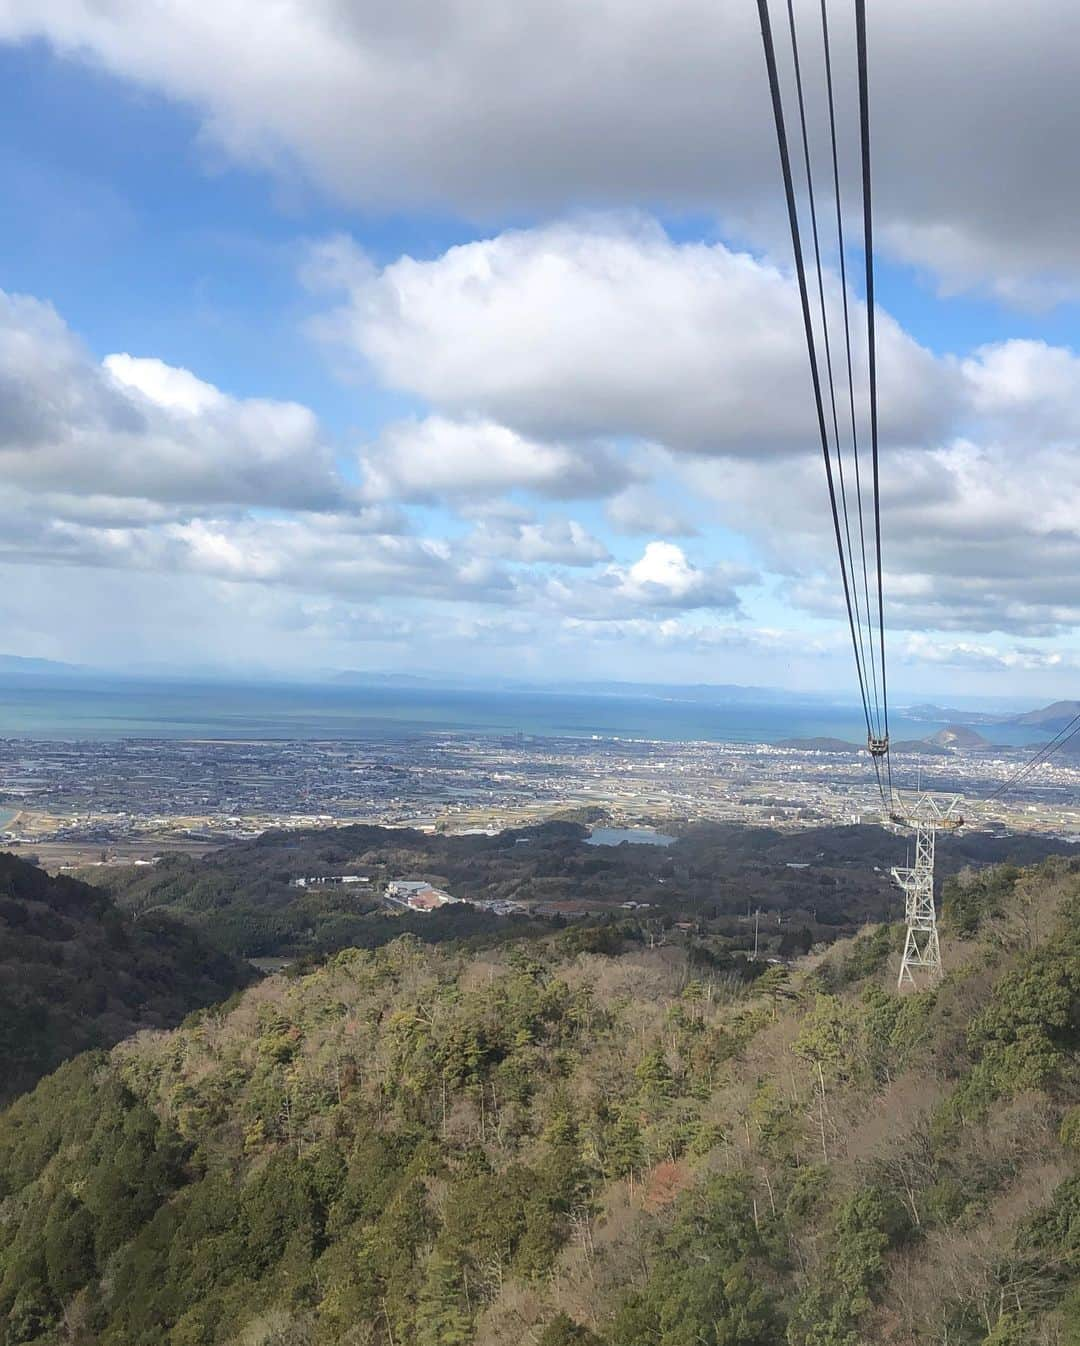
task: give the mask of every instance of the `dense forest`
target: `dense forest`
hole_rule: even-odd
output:
[[[758,963],[718,972],[694,945],[651,948],[633,942],[585,951],[577,928],[475,954],[401,938],[377,950],[339,952],[313,973],[263,980],[229,1006],[69,1062],[0,1116],[0,1341],[5,1346],[322,1346],[781,1346],[1066,1346],[1080,1338],[1080,862],[1058,858],[1033,869],[962,870],[944,885],[945,978],[939,988],[896,996],[897,928],[882,925],[793,966]]]
[[[68,1058],[90,1047],[109,1046],[143,1027],[173,1026],[193,1009],[219,1001],[253,980],[253,969],[215,949],[191,927],[163,913],[152,913],[138,920],[119,910],[103,891],[69,878],[52,878],[34,865],[0,852],[0,1104],[10,1099]]]
[[[786,955],[854,931],[866,920],[887,920],[900,909],[900,895],[889,877],[889,866],[904,862],[903,841],[879,827],[834,827],[792,832],[709,823],[687,828],[672,846],[588,845],[586,828],[568,821],[494,835],[450,836],[368,826],[267,833],[250,842],[232,845],[199,859],[165,856],[157,866],[90,870],[86,876],[107,884],[118,905],[137,912],[165,909],[192,922],[221,947],[246,957],[321,955],[349,947],[375,948],[407,931],[428,942],[505,934],[506,919],[463,906],[425,916],[387,917],[378,902],[378,886],[388,878],[424,878],[467,900],[509,899],[525,903],[574,902],[594,914],[615,913],[626,900],[650,903],[651,916],[703,921],[712,933],[731,937],[746,933],[738,921],[752,906],[782,917],[787,941],[772,950]],[[1036,862],[1064,844],[1037,837],[998,837],[972,832],[940,840],[939,873],[947,875],[970,863]],[[289,886],[291,878],[344,873],[370,876],[372,885],[303,890]]]

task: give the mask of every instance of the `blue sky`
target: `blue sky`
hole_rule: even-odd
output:
[[[853,684],[757,37],[742,5],[681,0],[679,25],[665,6],[628,0],[615,33],[598,4],[405,3],[392,12],[345,0],[282,3],[271,21],[249,0],[218,6],[163,0],[152,15],[114,0],[0,0],[0,170],[6,182],[0,244],[0,505],[6,518],[1,601],[9,652],[99,663],[314,672],[331,667],[474,671],[478,663],[502,674],[763,683],[820,688]],[[881,7],[872,30],[887,601],[893,686],[914,694],[1069,695],[1080,653],[1077,303],[1080,251],[1067,226],[1076,189],[1054,167],[1080,84],[1050,35],[1060,5],[1041,0],[1023,27],[1004,3]],[[1012,82],[980,78],[1010,55]]]

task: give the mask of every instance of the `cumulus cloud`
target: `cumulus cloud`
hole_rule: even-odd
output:
[[[689,597],[709,594],[710,584],[704,573],[691,565],[682,549],[673,543],[655,541],[648,543],[641,558],[626,569],[620,580],[620,591],[638,600],[661,605],[671,602],[681,604]]]
[[[366,335],[364,353],[385,374],[402,369],[436,405],[431,415],[391,425],[360,457],[361,487],[345,486],[315,416],[298,404],[232,397],[187,370],[126,353],[95,362],[47,304],[0,295],[0,478],[6,490],[2,554],[30,561],[194,575],[370,602],[389,596],[500,606],[593,622],[658,621],[678,611],[740,612],[739,591],[756,577],[738,566],[698,566],[671,538],[687,531],[677,492],[712,501],[710,516],[751,540],[771,569],[786,577],[788,600],[809,613],[842,618],[820,464],[813,451],[775,456],[795,444],[796,401],[808,411],[804,388],[787,401],[767,396],[775,370],[801,360],[780,334],[791,283],[754,260],[717,248],[685,248],[653,229],[563,227],[506,235],[423,262],[367,270],[345,311]],[[943,394],[938,409],[904,413],[913,443],[889,443],[882,457],[889,622],[897,628],[1042,638],[1080,626],[1075,576],[1080,570],[1080,360],[1069,350],[1029,340],[991,344],[960,361],[934,359],[898,333],[895,390],[923,376]],[[605,496],[608,519],[618,529],[652,538],[634,562],[613,562],[605,543],[575,520],[535,516],[512,497],[543,501]],[[687,306],[684,355],[650,383],[650,367],[667,357],[650,335],[666,283]],[[760,340],[748,332],[722,283],[701,311],[690,302],[713,266],[749,279],[748,295],[762,298]],[[463,539],[415,536],[399,503],[427,505],[448,501],[476,521]],[[534,302],[528,361],[511,349],[506,322]],[[706,359],[691,368],[693,347],[730,351],[730,386],[721,387]],[[726,399],[728,437],[699,437],[719,398]],[[574,320],[558,326],[578,279],[588,297]],[[638,337],[617,329],[623,296]],[[601,262],[607,243],[617,283],[609,287]],[[665,423],[678,452],[658,446],[656,432]],[[562,347],[579,343],[568,365]]]
[[[0,8],[0,35],[11,40],[43,37],[59,50],[194,107],[206,139],[237,161],[306,177],[363,207],[447,206],[463,214],[648,203],[708,209],[770,230],[780,207],[777,168],[756,15],[742,0],[623,0],[616,13],[594,0],[522,0],[505,7],[478,0],[362,5],[350,0],[282,0],[270,10],[252,0],[214,6],[171,0],[140,6],[121,0],[6,0]],[[1080,50],[1067,36],[1075,15],[1066,0],[1033,0],[1021,7],[1003,0],[885,0],[870,15],[876,194],[880,237],[900,255],[935,269],[950,285],[989,284],[1008,296],[1077,291],[1080,248],[1072,223],[1080,206],[1080,183],[1060,165],[1070,162]],[[837,17],[834,28],[846,165],[856,163],[851,136],[851,34]],[[797,7],[808,42],[813,40],[816,5],[804,0]]]
[[[966,399],[973,414],[988,421],[995,433],[1035,445],[1071,443],[1080,437],[1080,360],[1072,350],[1040,341],[1015,339],[982,346],[961,362],[961,371],[966,384]]]
[[[115,354],[99,365],[74,337],[53,308],[34,299],[0,293],[0,480],[22,489],[88,497],[154,501],[162,505],[275,505],[320,510],[342,505],[347,494],[335,468],[332,450],[311,410],[292,402],[232,398],[188,372],[155,360]]]
[[[358,5],[352,0],[281,0],[269,14],[251,0],[210,7],[163,0],[150,12],[119,0],[7,0],[0,10],[0,32],[10,40],[44,35],[59,50],[176,97],[199,110],[207,137],[240,162],[302,168],[323,185],[363,205],[449,204],[469,212],[491,206],[559,204],[569,196],[654,198],[659,189],[698,203],[712,198],[717,175],[731,170],[733,149],[747,174],[762,134],[742,153],[721,128],[734,126],[745,108],[767,115],[756,33],[743,8],[731,2],[710,9],[700,0],[678,0],[663,8],[648,0],[625,0],[615,24],[604,6],[560,0],[524,0],[498,13],[481,0],[439,5],[413,0],[388,6]]]
[[[1076,577],[1080,570],[1080,399],[1072,376],[1079,362],[1073,352],[1032,341],[987,345],[962,363],[964,396],[959,417],[968,433],[927,449],[893,451],[882,455],[883,526],[888,618],[894,627],[957,632],[1002,632],[1025,637],[1056,636],[1080,624]],[[698,463],[682,468],[694,490],[711,496],[720,520],[753,536],[765,550],[772,568],[789,576],[786,596],[794,604],[819,615],[843,617],[843,603],[821,465],[807,456],[789,462],[780,476],[766,463],[732,462],[721,475]]]
[[[505,519],[483,519],[468,537],[467,546],[473,554],[526,563],[555,563],[574,566],[588,566],[611,558],[607,548],[576,521],[552,518],[540,522]]]
[[[459,421],[436,415],[420,420],[401,421],[386,427],[378,442],[368,447],[362,458],[366,498],[373,500],[393,499],[419,501],[459,497],[486,497],[520,488],[554,498],[565,499],[609,495],[631,480],[634,471],[615,451],[600,443],[581,445],[538,442],[494,421],[482,419]]]
[[[102,363],[116,383],[149,401],[153,406],[195,416],[210,411],[220,411],[228,406],[228,400],[218,389],[198,378],[188,370],[170,366],[155,358],[137,358],[125,353],[108,355]]]
[[[947,642],[914,633],[904,638],[899,645],[899,657],[906,663],[935,665],[979,671],[1035,671],[1062,670],[1076,667],[1078,662],[1075,655],[1024,647],[1001,649],[995,646],[976,642]]]
[[[460,621],[507,641],[516,629],[523,639],[538,620],[557,622],[570,616],[601,621],[649,620],[690,610],[739,612],[739,586],[755,581],[753,572],[729,565],[698,567],[674,544],[653,541],[629,566],[608,562],[606,549],[574,521],[485,520],[466,537],[454,540],[370,533],[353,516],[324,514],[287,517],[205,517],[140,524],[87,523],[15,510],[0,513],[0,562],[60,564],[82,571],[99,569],[200,579],[312,596],[308,605],[348,603],[370,606],[389,599],[447,606],[435,626],[449,633]],[[478,618],[466,610],[476,607],[507,610],[519,616]]]
[[[361,599],[401,596],[513,603],[520,597],[516,582],[492,560],[454,548],[444,540],[367,532],[349,516],[318,515],[281,518],[197,518],[151,526],[93,526],[62,519],[14,513],[2,517],[0,557],[93,567],[194,574],[241,583],[253,583]]]
[[[611,563],[599,575],[586,577],[572,584],[555,576],[539,590],[545,605],[566,615],[599,620],[619,620],[638,615],[705,609],[738,612],[740,608],[739,586],[755,583],[757,576],[748,568],[725,564],[706,567],[695,566],[678,545],[663,541],[653,541],[647,544],[640,558],[629,565]]]
[[[653,542],[631,566],[612,563],[607,547],[576,520],[532,514],[507,496],[519,491],[541,498],[611,495],[627,488],[639,473],[627,454],[596,442],[534,440],[490,420],[454,420],[438,415],[392,426],[362,460],[363,486],[346,487],[314,415],[297,404],[232,397],[191,372],[153,358],[116,354],[95,362],[47,304],[0,295],[0,480],[6,485],[0,512],[0,562],[162,576],[306,596],[304,602],[348,603],[364,611],[388,598],[444,606],[458,613],[442,617],[447,631],[466,607],[543,613],[550,622],[572,612],[620,614],[736,606],[741,573],[722,567],[699,568],[670,543]],[[421,536],[413,529],[425,512],[405,517],[397,502],[426,504],[455,499],[475,521],[464,537]],[[489,618],[489,634],[510,637],[511,620]],[[402,636],[403,627],[383,624],[388,639]]]
[[[812,446],[816,435],[797,292],[789,275],[721,244],[678,244],[645,218],[610,218],[517,231],[452,248],[431,262],[404,257],[379,270],[343,239],[323,245],[314,262],[318,280],[345,290],[347,302],[319,325],[322,333],[348,345],[386,384],[420,396],[445,413],[493,421],[522,435],[557,440],[626,436],[693,453],[749,455],[791,452]],[[878,324],[880,423],[885,442],[917,441],[944,425],[955,403],[954,376],[882,312]],[[855,305],[856,340],[865,314]],[[496,461],[513,449],[498,449]]]
[[[609,523],[620,532],[631,534],[660,534],[668,537],[697,535],[698,530],[678,507],[674,507],[655,490],[640,484],[632,484],[610,500],[606,505],[605,512]]]

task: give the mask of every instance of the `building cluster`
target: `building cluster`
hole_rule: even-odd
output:
[[[156,850],[186,844],[212,845],[269,830],[357,822],[434,829],[475,837],[557,816],[585,816],[601,807],[613,823],[707,821],[792,828],[876,820],[881,810],[865,754],[754,744],[447,734],[430,733],[351,742],[190,742],[170,740],[87,742],[0,740],[0,838],[9,844],[107,847],[133,843]],[[1066,835],[1080,834],[1080,774],[1075,759],[1055,758],[1026,782],[1024,792],[978,810],[979,825]],[[1019,748],[963,754],[909,753],[897,759],[898,781],[977,798],[989,794],[1028,754]]]
[[[389,907],[427,913],[457,901],[453,896],[425,881],[393,880],[387,883],[384,896]]]
[[[340,887],[352,885],[368,885],[371,881],[370,877],[351,874],[344,875],[297,877],[290,880],[290,886],[302,889],[311,889]]]
[[[523,904],[509,899],[478,900],[474,899],[468,899],[473,907],[490,912],[495,915],[502,916],[509,916],[527,914],[530,908]]]

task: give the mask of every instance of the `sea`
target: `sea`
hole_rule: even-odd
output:
[[[708,742],[771,743],[790,738],[832,737],[857,742],[866,739],[860,707],[816,700],[776,703],[713,703],[666,694],[656,696],[525,690],[455,689],[386,685],[231,684],[219,682],[42,678],[0,676],[0,739],[115,740],[130,738],[249,741],[258,740],[382,740],[430,734],[497,735]],[[892,740],[921,739],[944,727],[944,723],[908,718],[901,711],[892,713]],[[994,724],[979,730],[993,742],[1019,745],[1046,740],[1046,731]]]

